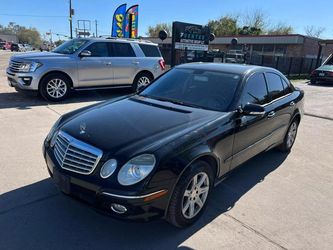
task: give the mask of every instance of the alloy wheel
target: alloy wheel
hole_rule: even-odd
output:
[[[150,79],[146,76],[142,76],[138,79],[137,86],[137,90],[148,85],[150,83]]]
[[[66,94],[67,90],[67,86],[65,82],[61,79],[53,79],[48,82],[46,87],[47,93],[50,96],[57,99],[62,97]]]
[[[295,140],[297,132],[297,123],[294,121],[291,125],[288,132],[287,137],[287,147],[290,148],[293,144]]]
[[[184,193],[182,203],[182,213],[185,218],[190,219],[194,218],[201,210],[203,207],[206,201],[209,191],[209,179],[208,175],[204,172],[200,172],[193,177],[189,183]]]

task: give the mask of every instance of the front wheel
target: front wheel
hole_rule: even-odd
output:
[[[168,222],[177,227],[181,228],[186,227],[194,223],[201,215],[205,209],[212,185],[213,179],[213,175],[211,167],[207,163],[203,161],[196,161],[190,168],[180,179],[175,189],[170,202],[167,214],[167,218]]]
[[[286,134],[284,140],[282,144],[278,146],[278,149],[283,152],[290,152],[291,149],[296,139],[299,122],[297,119],[294,119],[290,125]]]
[[[56,102],[64,100],[69,94],[70,92],[70,80],[65,76],[61,74],[56,73],[48,75],[41,81],[40,85],[40,92],[41,96],[47,100]]]

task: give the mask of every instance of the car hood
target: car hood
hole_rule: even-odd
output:
[[[34,60],[38,61],[48,59],[46,60],[53,59],[64,59],[72,57],[70,56],[72,55],[68,55],[50,52],[31,52],[27,53],[17,54],[11,57],[12,60],[17,60],[21,61],[26,60]]]
[[[128,155],[134,154],[145,151],[152,152],[167,143],[189,132],[204,126],[205,124],[214,120],[226,114],[219,112],[193,108],[177,105],[167,102],[163,102],[138,96],[134,96],[118,101],[104,105],[100,105],[82,112],[65,121],[61,126],[61,130],[82,141],[101,149],[106,153],[110,153],[113,155],[124,153]]]
[[[323,65],[315,70],[319,71],[328,71],[333,72],[333,65]]]

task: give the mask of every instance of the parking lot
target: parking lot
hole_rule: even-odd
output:
[[[296,81],[295,85],[305,90],[305,115],[302,120],[295,145],[291,153],[286,155],[274,150],[259,155],[240,168],[213,191],[206,211],[202,218],[192,227],[182,230],[174,228],[162,220],[145,223],[122,222],[99,214],[89,207],[60,193],[49,178],[41,150],[42,143],[51,126],[59,116],[74,109],[129,93],[127,90],[115,90],[84,92],[76,93],[62,104],[50,104],[37,97],[18,93],[7,85],[5,70],[11,52],[0,51],[0,213],[0,249],[7,249],[144,249],[325,249],[332,249],[333,237],[333,85],[309,85],[304,81]]]

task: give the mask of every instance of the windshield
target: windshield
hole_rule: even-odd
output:
[[[179,69],[175,68],[163,75],[142,91],[139,95],[146,97],[174,103],[181,105],[226,112],[227,111],[234,97],[237,88],[241,79],[240,75],[236,74],[205,70],[191,69]]]
[[[89,41],[88,40],[78,39],[72,39],[74,40],[70,40],[62,44],[53,50],[52,52],[63,54],[72,54],[76,52],[78,50],[85,44]]]

